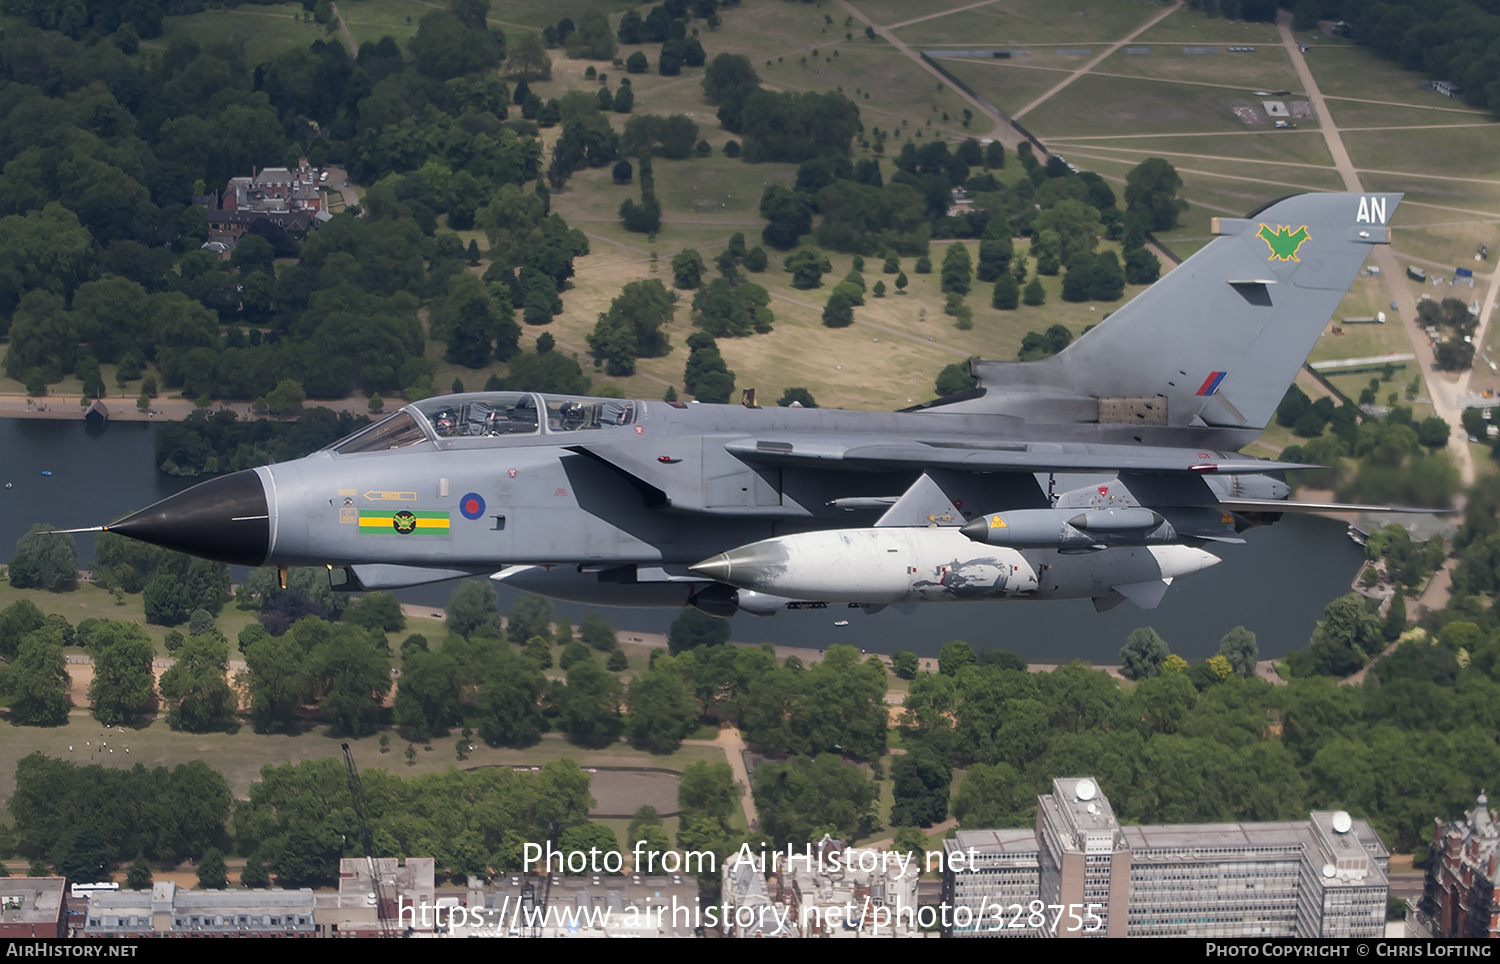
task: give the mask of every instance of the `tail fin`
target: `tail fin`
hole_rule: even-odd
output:
[[[1214,219],[1216,239],[1052,359],[1031,363],[976,362],[973,369],[986,396],[961,406],[969,410],[1018,415],[1032,421],[1088,421],[1258,429],[1266,425],[1374,245],[1389,242],[1389,222],[1402,194],[1311,194],[1282,199],[1242,219]]]

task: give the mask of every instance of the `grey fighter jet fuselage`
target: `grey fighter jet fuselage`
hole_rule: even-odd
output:
[[[601,605],[696,606],[715,614],[831,604],[879,607],[930,601],[1013,598],[1092,598],[1101,609],[1128,599],[1150,608],[1174,579],[1218,562],[1203,546],[1242,541],[1240,533],[1292,509],[1280,465],[1235,454],[1260,433],[1370,248],[1387,239],[1386,222],[1400,195],[1311,195],[1279,202],[1258,216],[1216,224],[1220,237],[1056,357],[1038,363],[975,363],[976,390],[900,413],[688,404],[496,392],[425,399],[307,458],[214,479],[106,527],[111,531],[244,566],[327,566],[344,589],[379,589],[489,573],[520,588]]]

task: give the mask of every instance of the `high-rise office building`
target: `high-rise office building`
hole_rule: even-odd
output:
[[[1304,821],[1209,824],[1122,826],[1097,782],[1087,777],[1053,780],[1053,793],[1039,797],[1035,830],[962,830],[945,845],[949,855],[965,851],[973,868],[945,873],[944,894],[952,909],[946,936],[1378,937],[1384,932],[1388,853],[1368,824],[1342,811],[1318,811]]]

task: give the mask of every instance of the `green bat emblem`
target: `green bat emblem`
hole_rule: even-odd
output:
[[[1279,226],[1274,230],[1263,223],[1257,235],[1266,242],[1271,252],[1269,260],[1290,261],[1298,261],[1297,253],[1303,243],[1310,238],[1305,224],[1293,233],[1289,225]]]

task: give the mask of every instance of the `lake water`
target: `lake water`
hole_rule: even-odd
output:
[[[739,615],[732,620],[735,641],[816,647],[842,641],[882,654],[901,648],[932,656],[949,640],[965,639],[977,648],[1007,648],[1035,662],[1065,662],[1077,658],[1112,664],[1130,631],[1152,625],[1182,656],[1194,662],[1212,655],[1225,632],[1240,624],[1256,632],[1262,657],[1277,656],[1306,645],[1325,604],[1345,592],[1358,567],[1362,552],[1345,537],[1345,524],[1315,517],[1289,516],[1278,524],[1247,533],[1247,545],[1214,547],[1224,561],[1211,569],[1177,580],[1156,611],[1143,612],[1127,602],[1104,614],[1095,613],[1089,601],[965,603],[926,605],[909,617],[890,610],[871,616],[844,609],[784,612],[768,619]],[[101,524],[172,494],[198,481],[162,476],[154,468],[154,422],[117,422],[98,432],[88,432],[81,420],[0,419],[0,487],[0,528],[0,559],[12,556],[15,541],[38,521],[68,529]],[[665,633],[677,611],[598,608],[619,629]],[[398,593],[404,601],[442,607],[452,587],[442,584]],[[78,536],[82,565],[92,559],[93,536]],[[558,609],[578,621],[590,607],[559,602]],[[501,587],[500,603],[507,608],[517,593]],[[836,629],[833,622],[844,619],[851,625]]]

